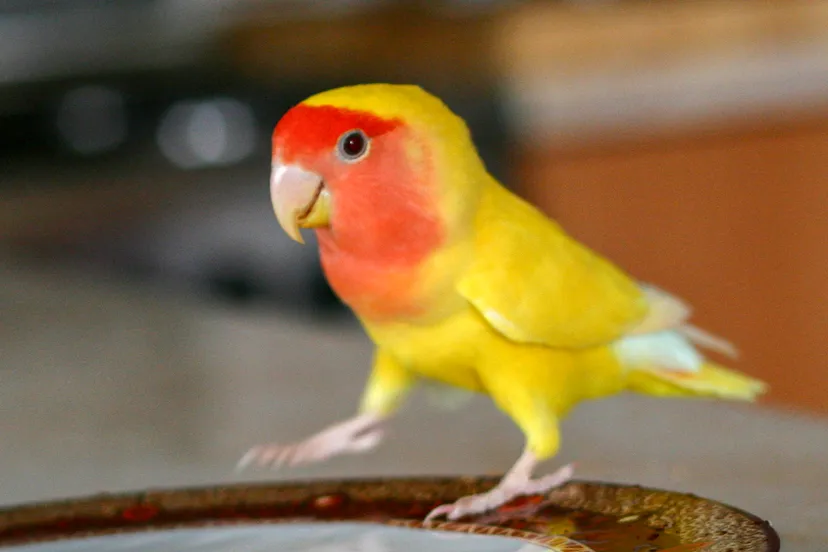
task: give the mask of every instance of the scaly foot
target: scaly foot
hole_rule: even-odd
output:
[[[236,469],[240,471],[253,464],[262,467],[278,468],[282,466],[293,466],[322,461],[337,455],[361,453],[374,448],[379,444],[384,434],[383,430],[379,425],[383,418],[372,414],[362,414],[328,428],[301,442],[290,444],[268,444],[252,447],[238,462]]]
[[[506,475],[500,483],[488,492],[479,494],[462,497],[452,504],[441,505],[430,512],[425,518],[426,522],[444,514],[448,520],[453,521],[465,516],[480,514],[497,508],[519,496],[547,493],[550,490],[567,482],[572,478],[574,471],[573,465],[569,464],[559,469],[552,474],[536,479],[524,478],[522,472],[515,473],[515,470]]]

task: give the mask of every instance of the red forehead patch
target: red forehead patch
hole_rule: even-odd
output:
[[[290,109],[277,124],[272,136],[274,153],[278,148],[281,152],[284,162],[290,162],[306,153],[314,153],[333,147],[341,135],[349,130],[360,129],[370,137],[376,137],[391,131],[403,123],[398,119],[385,119],[368,113],[329,106],[309,106],[301,104]]]

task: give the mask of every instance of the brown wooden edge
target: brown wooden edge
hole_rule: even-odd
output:
[[[100,534],[151,529],[158,522],[158,526],[171,527],[233,522],[232,511],[252,512],[261,519],[304,517],[299,506],[294,513],[292,507],[313,500],[315,512],[326,505],[319,502],[340,497],[367,505],[381,501],[414,502],[419,504],[416,515],[393,515],[385,522],[395,525],[417,526],[423,508],[454,500],[462,496],[491,489],[499,479],[494,477],[462,477],[458,478],[360,479],[338,481],[320,480],[149,490],[141,492],[96,495],[80,498],[34,503],[0,508],[0,547],[26,542],[57,539],[68,534]],[[666,528],[678,534],[683,542],[710,542],[709,552],[780,552],[780,538],[769,522],[738,508],[692,495],[637,486],[580,481],[574,481],[548,494],[550,504],[566,509],[580,509],[611,516],[642,515],[652,527]],[[252,518],[242,515],[236,521],[248,522]],[[491,526],[482,526],[482,532],[491,534]],[[330,519],[349,519],[341,516]]]

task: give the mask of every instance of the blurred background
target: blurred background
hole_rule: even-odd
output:
[[[772,383],[764,409],[701,405],[661,406],[646,399],[620,400],[572,422],[576,456],[614,458],[608,465],[584,463],[586,474],[678,486],[694,469],[652,460],[665,454],[688,460],[687,448],[651,449],[642,433],[704,438],[703,426],[730,428],[713,439],[729,467],[715,477],[697,480],[692,489],[748,501],[747,491],[722,482],[734,469],[766,479],[770,463],[751,468],[756,457],[787,462],[754,447],[786,448],[804,463],[776,473],[796,473],[800,493],[817,492],[805,472],[828,453],[826,365],[828,309],[828,1],[691,1],[343,0],[327,2],[271,0],[0,0],[0,468],[0,502],[159,484],[207,483],[230,478],[229,467],[247,446],[261,440],[296,438],[352,411],[368,367],[370,344],[324,283],[314,248],[290,243],[272,216],[268,195],[270,132],[285,110],[311,93],[346,84],[375,81],[417,83],[439,95],[467,120],[491,172],[561,222],[570,232],[632,272],[692,302],[699,325],[734,340],[744,353],[735,366]],[[398,441],[370,465],[345,460],[324,474],[499,471],[509,466],[520,445],[520,435],[487,405],[452,414],[434,413],[420,402],[412,414],[420,431],[398,430]],[[429,462],[429,436],[425,429],[446,418],[447,440],[465,455],[461,464]],[[660,408],[677,408],[676,425],[657,414]],[[751,443],[732,444],[738,432],[748,432]],[[790,421],[770,437],[763,430]]]

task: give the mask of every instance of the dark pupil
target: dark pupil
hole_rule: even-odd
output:
[[[348,135],[344,140],[343,147],[345,153],[350,156],[358,156],[363,152],[365,145],[365,138],[359,133],[354,132]]]

